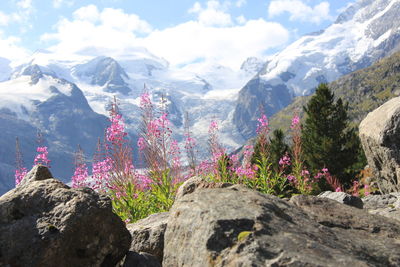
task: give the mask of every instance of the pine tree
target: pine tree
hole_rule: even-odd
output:
[[[272,165],[274,170],[277,171],[279,170],[279,160],[284,156],[286,152],[289,152],[289,147],[285,142],[284,138],[285,139],[284,133],[281,129],[277,129],[272,132],[272,138],[270,138],[270,154]]]
[[[343,185],[350,186],[352,178],[351,168],[357,162],[358,154],[360,150],[360,143],[354,129],[349,127],[349,119],[347,114],[348,104],[344,104],[340,97],[335,103],[334,95],[330,90],[326,84],[320,84],[316,90],[315,94],[310,100],[304,110],[306,114],[306,119],[302,129],[302,140],[304,156],[306,162],[314,172],[326,167],[330,173],[336,176]]]

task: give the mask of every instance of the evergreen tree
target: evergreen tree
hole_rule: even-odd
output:
[[[285,138],[284,133],[281,129],[277,129],[272,132],[272,137],[270,137],[268,142],[264,141],[262,137],[257,139],[256,143],[254,147],[254,152],[251,159],[251,164],[258,164],[262,158],[262,154],[268,158],[268,162],[270,163],[272,168],[275,172],[279,172],[279,160],[284,156],[286,152],[289,152],[289,146],[285,142]],[[263,149],[261,143],[265,143]],[[262,150],[266,151],[263,153]]]
[[[349,186],[354,178],[354,171],[351,169],[357,161],[360,149],[360,144],[359,139],[354,129],[349,127],[349,119],[347,114],[348,106],[339,98],[335,103],[334,95],[330,90],[326,84],[320,84],[316,90],[315,94],[310,100],[304,110],[306,114],[306,119],[302,129],[302,140],[304,157],[307,163],[315,173],[322,168],[327,167],[330,173],[336,176],[343,185]]]
[[[277,129],[272,132],[272,138],[270,138],[270,155],[271,161],[273,168],[276,172],[279,170],[279,160],[284,156],[286,152],[289,152],[289,147],[285,142],[284,138],[285,139],[284,133],[281,129]]]

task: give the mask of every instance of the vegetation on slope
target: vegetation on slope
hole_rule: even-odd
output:
[[[381,60],[369,67],[344,76],[336,81],[329,84],[329,88],[334,92],[336,98],[340,98],[345,102],[349,103],[348,115],[353,125],[357,126],[366,115],[393,97],[400,95],[400,51],[392,55]],[[291,122],[291,117],[293,113],[298,112],[303,118],[303,108],[312,96],[306,96],[304,97],[298,97],[288,106],[273,116],[270,122],[272,129],[280,128],[287,132]]]

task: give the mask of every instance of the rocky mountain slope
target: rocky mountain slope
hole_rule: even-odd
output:
[[[280,52],[270,58],[266,63],[263,68],[240,92],[234,115],[234,122],[241,134],[247,138],[251,137],[256,124],[256,120],[260,113],[260,107],[269,117],[289,104],[293,96],[309,95],[319,83],[333,81],[340,77],[353,71],[367,67],[377,60],[389,55],[400,49],[400,21],[397,16],[400,12],[400,0],[361,0],[350,6],[341,14],[334,23],[327,28],[319,32],[304,36]]]
[[[0,147],[1,162],[0,167],[0,194],[14,186],[13,172],[15,163],[15,137],[19,138],[21,150],[24,157],[26,167],[30,167],[34,159],[37,145],[35,141],[38,129],[42,132],[45,140],[44,145],[48,146],[49,150],[52,169],[60,174],[67,182],[72,172],[73,154],[79,144],[88,153],[93,153],[96,146],[97,138],[103,136],[105,127],[108,123],[106,116],[95,113],[89,105],[82,91],[74,84],[48,73],[43,72],[39,66],[32,65],[25,68],[19,73],[14,73],[13,79],[0,83],[0,130],[1,134]]]
[[[344,76],[329,84],[329,86],[337,98],[341,98],[349,103],[349,116],[356,127],[367,114],[393,97],[400,95],[400,51],[392,55],[380,60],[371,66]],[[272,128],[283,128],[286,132],[289,128],[292,115],[296,112],[302,113],[305,105],[311,96],[302,96],[295,99],[289,106],[272,116],[270,123]]]

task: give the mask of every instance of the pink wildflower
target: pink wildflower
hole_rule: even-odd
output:
[[[178,143],[176,140],[174,140],[171,142],[169,154],[172,158],[172,165],[173,169],[177,170],[181,168],[180,155],[180,151]]]
[[[23,167],[19,168],[21,169],[16,169],[15,172],[15,184],[18,185],[20,183],[27,173],[27,169]]]
[[[49,168],[50,168],[50,161],[48,158],[48,154],[47,147],[45,146],[43,147],[38,147],[37,150],[38,154],[36,156],[34,160],[34,165],[38,165],[41,164]]]
[[[370,186],[366,184],[365,186],[364,184],[364,195],[366,196],[370,195],[369,187]]]
[[[291,164],[291,160],[288,154],[285,154],[279,161],[279,165],[282,166],[290,166]]]
[[[288,175],[287,178],[287,180],[291,182],[295,182],[296,181],[296,177],[292,175]]]
[[[142,137],[140,137],[137,142],[137,145],[139,149],[139,151],[143,151],[146,147],[146,142],[144,138]]]
[[[214,121],[211,121],[209,128],[209,133],[212,133],[218,131],[218,124],[217,122],[213,120]]]
[[[302,169],[301,175],[304,176],[308,176],[310,174],[308,170],[304,169],[303,171]]]
[[[269,123],[266,115],[264,114],[259,118],[257,120],[258,122],[256,132],[258,134],[263,133],[267,133],[268,131],[268,127]]]
[[[141,108],[145,108],[152,104],[149,93],[146,92],[142,93],[142,94],[140,98],[140,106]]]
[[[294,115],[292,119],[292,122],[290,127],[291,129],[295,129],[300,122],[300,119],[298,115]]]
[[[118,142],[122,140],[127,134],[128,133],[124,132],[124,123],[121,115],[119,114],[113,114],[110,120],[111,122],[111,126],[107,128],[107,140],[110,142]]]
[[[72,186],[73,188],[77,188],[86,186],[86,184],[85,182],[88,176],[88,169],[85,163],[80,163],[82,164],[77,165],[75,169],[74,174],[72,178]]]

